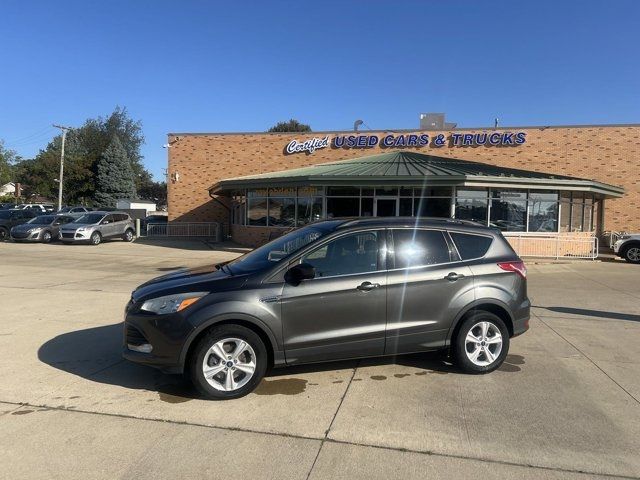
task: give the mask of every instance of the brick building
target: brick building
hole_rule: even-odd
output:
[[[601,234],[605,230],[640,231],[640,220],[637,214],[640,198],[640,125],[603,125],[481,128],[468,129],[446,124],[441,131],[424,125],[418,130],[355,131],[299,133],[169,133],[168,194],[170,222],[220,222],[237,242],[249,245],[261,244],[276,232],[322,218],[351,215],[423,215],[452,216],[489,223],[510,234],[531,235]]]

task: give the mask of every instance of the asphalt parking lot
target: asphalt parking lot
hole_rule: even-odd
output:
[[[572,479],[640,476],[640,267],[618,262],[529,265],[529,292],[534,306],[530,332],[512,341],[510,354],[500,370],[485,376],[461,375],[432,354],[276,370],[249,396],[230,402],[203,401],[181,379],[121,360],[121,318],[132,288],[152,277],[175,269],[233,258],[239,252],[196,241],[185,245],[108,242],[100,246],[0,244],[0,454],[2,479],[168,478],[378,479],[399,478],[473,478]]]

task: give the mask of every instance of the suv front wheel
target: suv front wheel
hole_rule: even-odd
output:
[[[628,262],[636,264],[640,262],[640,244],[632,244],[624,249],[621,256]]]
[[[509,345],[509,333],[505,324],[499,317],[489,312],[479,311],[470,314],[463,320],[453,345],[454,355],[457,365],[464,371],[468,373],[487,373],[499,368],[508,353]]]
[[[194,385],[205,397],[212,399],[230,399],[242,397],[255,389],[262,379],[266,371],[268,359],[266,348],[263,342],[257,334],[250,329],[237,325],[222,325],[213,328],[200,340],[196,346],[189,365],[189,374]]]

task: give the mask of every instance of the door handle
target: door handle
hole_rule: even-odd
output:
[[[463,274],[459,274],[455,272],[451,272],[443,278],[451,282],[452,282],[456,281],[461,278],[465,278]]]
[[[368,281],[365,281],[357,287],[358,290],[365,291],[370,291],[372,290],[380,287],[380,284],[376,283],[372,283]]]

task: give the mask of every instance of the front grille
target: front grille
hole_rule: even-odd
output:
[[[125,325],[125,330],[126,345],[140,345],[149,343],[142,333],[136,328],[130,325]]]
[[[63,232],[62,233],[62,238],[64,238],[73,239],[74,237],[75,232],[69,232],[71,233]]]
[[[23,239],[27,238],[30,234],[26,232],[14,232],[10,235],[14,238],[19,239]]]

